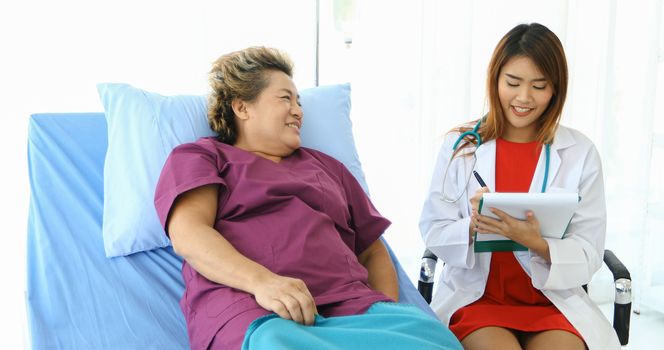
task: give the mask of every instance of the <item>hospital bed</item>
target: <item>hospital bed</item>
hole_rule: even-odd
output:
[[[28,245],[27,308],[32,349],[189,349],[184,317],[178,303],[185,288],[180,271],[182,261],[170,247],[161,248],[108,259],[104,253],[102,230],[104,160],[107,147],[107,124],[103,113],[33,114],[29,121],[28,152],[31,196],[29,212]],[[414,304],[435,317],[432,311],[413,285],[390,250],[391,255],[399,276],[401,302]]]

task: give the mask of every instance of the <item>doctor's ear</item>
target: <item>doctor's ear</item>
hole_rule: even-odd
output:
[[[236,98],[231,102],[231,106],[236,117],[237,117],[242,120],[245,120],[249,118],[247,111],[248,103],[238,98]]]

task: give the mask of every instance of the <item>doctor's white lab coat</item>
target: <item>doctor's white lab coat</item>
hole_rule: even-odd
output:
[[[581,198],[579,205],[569,225],[564,239],[546,239],[550,248],[551,264],[531,251],[514,252],[517,260],[531,278],[534,287],[540,290],[567,318],[582,336],[590,350],[620,349],[620,344],[613,328],[581,286],[590,282],[593,275],[602,265],[606,230],[606,213],[601,163],[597,150],[589,139],[576,130],[559,126],[550,150],[550,166],[546,192],[578,192]],[[473,244],[469,244],[469,230],[471,211],[469,199],[481,186],[471,179],[466,192],[456,203],[446,203],[442,198],[442,181],[452,153],[452,146],[458,137],[458,133],[450,133],[446,138],[439,153],[431,185],[420,220],[420,230],[426,246],[445,263],[431,305],[443,323],[448,324],[451,317],[458,309],[475,301],[483,295],[489,272],[491,253],[474,253]],[[477,162],[475,167],[491,190],[495,188],[495,139],[481,145],[476,152]],[[543,148],[528,192],[540,193],[545,173],[545,153]],[[451,176],[447,176],[456,182],[457,188],[465,185],[466,176]],[[459,174],[465,173],[463,169],[450,168],[448,172]]]

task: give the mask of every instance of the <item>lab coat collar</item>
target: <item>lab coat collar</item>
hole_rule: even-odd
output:
[[[476,167],[477,171],[483,178],[490,190],[495,190],[495,167],[496,145],[496,140],[490,140],[478,147],[476,152],[477,162]],[[548,189],[556,176],[561,164],[560,150],[567,148],[577,143],[568,128],[559,125],[555,134],[553,143],[550,148],[549,173],[546,188]],[[546,160],[545,147],[542,147],[539,160],[531,183],[529,192],[539,193],[541,191],[546,165]]]
[[[576,141],[573,136],[569,129],[565,126],[559,125],[556,131],[553,142],[551,148],[553,152],[554,149],[559,150],[575,145]]]
[[[575,144],[576,142],[569,130],[563,126],[558,126],[554,138],[553,142],[550,147],[549,172],[546,187],[546,191],[548,191],[556,176],[560,168],[562,162],[559,151]],[[529,192],[533,193],[537,193],[541,192],[543,179],[544,181],[546,166],[546,158],[545,147],[542,148],[538,162],[530,187]]]

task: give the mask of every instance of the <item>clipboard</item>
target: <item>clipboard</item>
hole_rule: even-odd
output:
[[[531,210],[539,221],[542,237],[563,239],[567,228],[578,205],[580,198],[577,193],[485,193],[480,201],[478,210],[480,214],[499,219],[488,208],[497,208],[518,219],[525,220],[525,214],[527,210]],[[474,238],[474,252],[510,251],[527,250],[527,248],[499,234],[479,234],[475,231]]]

